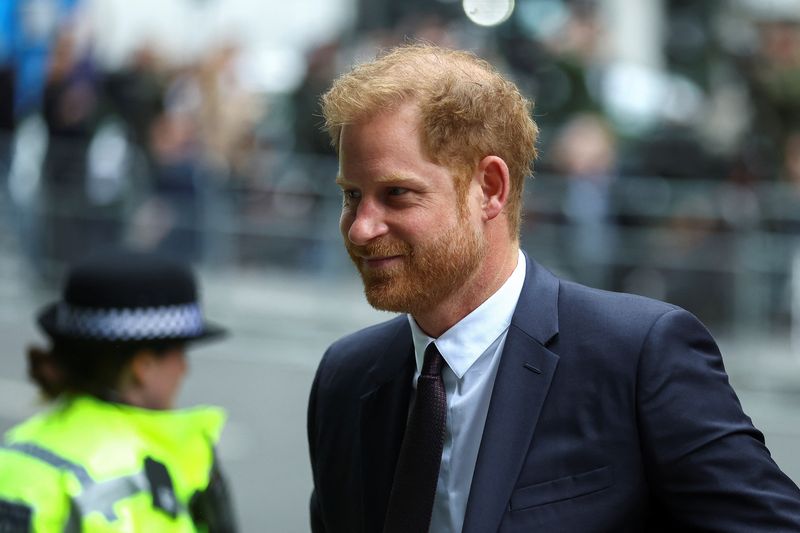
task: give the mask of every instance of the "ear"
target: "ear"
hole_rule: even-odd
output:
[[[507,165],[503,159],[497,156],[491,155],[483,158],[478,164],[476,178],[480,186],[482,195],[481,202],[481,206],[484,220],[491,220],[498,216],[507,203],[510,190],[510,177]]]

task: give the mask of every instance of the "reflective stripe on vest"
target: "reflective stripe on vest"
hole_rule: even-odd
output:
[[[4,449],[18,452],[41,461],[59,470],[70,472],[80,481],[83,490],[80,494],[72,498],[72,510],[69,523],[74,523],[76,511],[81,517],[93,512],[101,512],[109,522],[118,519],[113,510],[114,503],[142,492],[151,492],[150,483],[144,471],[99,482],[95,481],[84,467],[68,460],[46,449],[30,443],[13,443],[11,444],[0,444],[0,449]],[[178,513],[185,511],[185,507],[179,502],[174,502]]]
[[[50,465],[57,469],[69,471],[84,485],[92,483],[91,477],[84,467],[76,463],[70,461],[48,450],[31,443],[13,443],[11,444],[0,444],[0,449],[6,449],[19,452],[37,459]]]

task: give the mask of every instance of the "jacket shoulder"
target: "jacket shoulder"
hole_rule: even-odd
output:
[[[651,323],[669,311],[684,310],[675,305],[643,296],[633,294],[603,290],[585,286],[575,282],[560,280],[559,299],[559,314],[561,318],[566,314],[573,314],[581,316],[605,317],[609,320],[627,324],[636,323]]]
[[[405,338],[411,339],[407,316],[402,315],[381,323],[373,325],[345,336],[332,343],[323,356],[321,366],[328,368],[336,368],[345,367],[353,371],[362,370],[366,371],[373,366],[386,350],[401,338],[404,332],[408,333]]]
[[[585,364],[593,360],[605,366],[633,370],[628,364],[636,364],[642,352],[656,333],[662,331],[671,342],[680,343],[689,331],[701,332],[706,339],[711,339],[710,334],[695,316],[676,305],[637,295],[599,290],[568,281],[562,281],[559,288],[558,307],[558,322],[559,334],[555,344],[562,355],[573,354],[580,355],[579,359]],[[657,323],[668,328],[657,327]]]

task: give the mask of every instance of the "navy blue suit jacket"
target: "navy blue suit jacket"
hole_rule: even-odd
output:
[[[466,510],[463,533],[514,532],[648,532],[653,531],[800,532],[800,490],[772,461],[760,432],[753,427],[732,390],[715,341],[696,318],[678,307],[636,296],[599,291],[559,279],[528,258],[526,280],[512,320],[496,378]],[[406,317],[398,317],[339,340],[328,349],[319,366],[309,400],[308,431],[314,487],[311,499],[312,531],[334,533],[380,533],[407,416],[414,368],[412,338]]]

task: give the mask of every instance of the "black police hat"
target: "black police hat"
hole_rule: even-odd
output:
[[[90,256],[69,269],[61,300],[45,307],[38,315],[39,326],[53,339],[123,343],[139,343],[169,341],[184,342],[213,338],[225,333],[224,329],[205,320],[201,309],[196,281],[189,266],[170,258],[150,253],[119,250],[112,250]]]

